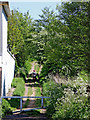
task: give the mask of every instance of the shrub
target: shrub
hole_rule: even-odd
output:
[[[23,66],[24,67],[19,67],[17,66],[16,70],[15,68],[15,73],[16,77],[23,77],[24,79],[25,80],[31,68],[31,66],[30,62],[31,62],[30,58],[26,60]]]
[[[2,117],[3,117],[8,114],[8,115],[12,114],[12,109],[9,103],[6,99],[2,99]]]
[[[44,106],[47,106],[47,114],[50,118],[55,111],[56,104],[57,100],[58,99],[62,97],[64,93],[63,94],[64,88],[67,86],[63,85],[62,86],[58,84],[56,84],[56,83],[52,81],[48,81],[48,82],[43,84],[43,95],[51,98],[47,99],[46,100],[46,105]]]
[[[15,98],[13,98],[8,101],[11,106],[11,107],[15,109],[20,107],[20,99],[18,98],[19,99]]]
[[[31,67],[32,67],[31,64],[31,60],[29,59],[25,61],[24,67],[22,67],[20,72],[20,76],[24,78],[24,80],[25,80],[30,71]]]
[[[53,82],[54,81],[50,81],[48,82],[43,84],[43,90],[44,96],[48,96],[51,98],[48,100],[46,100],[47,110],[47,114],[48,116],[53,118],[54,120],[58,120],[60,119],[65,120],[65,119],[67,120],[72,119],[79,120],[86,119],[88,120],[89,118],[89,109],[88,96],[86,92],[86,87],[88,83],[88,80],[87,82],[82,79],[83,78],[78,77],[77,80],[73,81],[68,81],[70,82],[66,85],[63,84],[61,87],[60,85]]]
[[[28,75],[32,66],[31,64],[31,60],[29,59],[25,61],[25,69],[27,72]]]
[[[39,77],[40,79],[39,80],[40,84],[43,84],[43,81],[47,81],[46,76],[48,75],[49,69],[48,65],[46,64],[44,64]]]

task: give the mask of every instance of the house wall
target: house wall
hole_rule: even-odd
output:
[[[0,95],[1,97],[2,84],[2,72],[1,61],[2,49],[1,50],[2,45],[1,41],[2,37],[2,31],[1,33],[2,25],[2,20],[1,22],[2,16],[2,6],[0,6]]]
[[[7,50],[7,17],[4,11],[4,9],[2,6],[2,54],[1,59],[2,73],[2,96],[5,96],[8,92],[9,88],[10,90],[12,80],[14,76],[15,61],[13,56],[12,58],[12,56]]]
[[[2,19],[1,21],[2,17],[2,6],[0,6],[0,67],[1,65],[1,61],[2,49]]]
[[[14,77],[14,75],[15,63],[14,56],[13,58],[11,54],[8,50],[7,53],[6,57],[5,61],[6,59],[6,64],[4,64],[2,72],[3,80],[3,86],[2,84],[3,88],[3,95],[6,95],[11,87],[11,84]]]

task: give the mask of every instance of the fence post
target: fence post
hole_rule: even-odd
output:
[[[43,98],[41,98],[41,108],[43,108]]]
[[[20,112],[22,112],[22,98],[20,98]]]

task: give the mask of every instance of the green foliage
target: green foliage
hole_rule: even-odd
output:
[[[2,116],[2,111],[1,100],[0,101],[0,119]]]
[[[39,63],[50,64],[50,65],[47,69],[49,68],[49,72],[52,72],[51,71],[55,73],[59,72],[66,76],[74,76],[78,73],[77,72],[83,69],[90,71],[89,70],[89,63],[88,61],[90,53],[89,52],[89,42],[90,44],[89,37],[89,6],[90,2],[77,2],[69,3],[62,3],[61,5],[57,5],[56,9],[58,9],[56,13],[48,8],[47,7],[42,10],[42,15],[40,15],[40,19],[33,22],[29,14],[29,10],[25,15],[21,13],[16,10],[12,11],[11,16],[9,19],[8,36],[8,44],[11,51],[15,56],[16,58],[16,73],[21,70],[21,75],[25,78],[29,67],[26,66],[28,66],[25,62],[27,61],[28,57],[38,60]],[[21,67],[25,67],[24,69]]]
[[[8,20],[8,47],[12,54],[14,54],[14,55],[16,59],[17,64],[15,65],[22,66],[23,65],[25,57],[26,57],[24,53],[24,48],[25,44],[22,33],[21,32],[17,23],[16,17],[14,12],[12,11],[11,15]]]
[[[35,38],[35,51],[37,60],[45,64],[50,64],[50,69],[52,70],[48,72],[54,71],[52,72],[57,72],[61,73],[66,76],[75,76],[80,70],[85,69],[89,70],[88,64],[89,56],[89,35],[88,30],[89,32],[89,25],[88,27],[89,21],[89,5],[90,3],[79,2],[74,2],[72,3],[62,3],[61,7],[59,4],[57,7],[57,13],[56,13],[52,10],[51,12],[47,7],[42,10],[42,15],[39,16],[41,17],[40,19],[36,21],[36,24],[35,29],[37,33]]]
[[[86,89],[85,82],[83,82],[83,81],[79,79],[80,80],[75,83],[77,84],[72,84],[72,87],[68,87],[68,88],[64,90],[65,97],[64,95],[60,100],[58,100],[56,107],[56,111],[53,116],[53,119],[62,119],[64,120],[65,118],[68,119],[78,119],[76,120],[81,119],[79,120],[85,119],[89,119],[89,108],[88,97],[88,93],[86,93]],[[73,88],[74,88],[75,85],[76,89],[76,93],[73,92],[75,92]]]
[[[90,1],[89,3],[87,2],[88,3],[81,2],[77,3],[79,2],[75,2],[71,3],[63,3],[61,7],[60,6],[58,7],[57,8],[59,12],[59,19],[64,20],[64,25],[67,26],[68,29],[64,32],[66,32],[67,40],[67,44],[69,45],[67,50],[68,50],[68,53],[67,54],[69,58],[70,63],[72,63],[71,65],[75,66],[73,67],[78,67],[78,69],[83,69],[83,68],[88,70],[89,66],[88,68],[88,64],[89,56],[88,58],[89,52],[89,36],[88,32],[89,28],[88,24],[90,24],[89,21],[89,7]]]
[[[89,72],[84,70],[80,72],[80,77],[85,81],[89,80],[90,78],[90,73],[87,73]]]
[[[20,76],[24,78],[24,81],[27,77],[27,76],[29,73],[32,66],[31,65],[31,60],[29,59],[28,58],[25,62],[24,66],[20,69]]]
[[[45,81],[43,82],[47,81],[47,77],[49,73],[53,72],[53,74],[57,73],[59,71],[56,70],[57,66],[57,65],[54,64],[50,62],[51,63],[48,62],[46,63],[44,63],[39,77],[40,77],[40,82],[42,85],[43,81]]]
[[[31,67],[31,62],[30,57],[29,59],[25,61],[25,67],[27,71],[27,74],[29,74],[30,70],[32,66]]]
[[[46,100],[46,105],[44,106],[47,106],[47,115],[51,117],[52,115],[53,114],[54,114],[57,100],[61,98],[64,94],[64,92],[63,92],[65,87],[67,86],[63,85],[62,86],[53,82],[54,81],[49,81],[43,84],[43,95],[51,98],[47,99]]]
[[[30,58],[31,54],[30,52],[31,50],[33,45],[32,44],[32,39],[31,41],[32,35],[33,30],[32,32],[33,27],[32,20],[29,14],[29,10],[27,13],[23,14],[19,12],[17,11],[19,10],[13,10],[11,11],[11,15],[8,19],[8,47],[12,54],[14,54],[16,62],[15,73],[16,76],[20,76],[20,73],[24,78],[26,77],[26,73],[28,70],[26,63],[26,62],[28,58],[28,55]],[[23,68],[24,66],[25,68],[25,69]]]
[[[8,101],[4,99],[2,99],[2,117],[6,116],[7,114],[10,115],[12,114],[12,109]]]
[[[19,98],[15,99],[17,98],[13,98],[7,101],[9,102],[9,103],[14,110],[18,108],[20,108],[20,99]]]
[[[52,81],[49,81],[43,84],[43,90],[44,96],[48,96],[51,98],[48,100],[46,100],[47,110],[47,114],[49,117],[53,117],[51,118],[55,120],[63,119],[61,120],[68,119],[66,120],[71,119],[78,119],[76,120],[81,119],[79,120],[85,119],[89,119],[89,110],[88,93],[86,91],[87,87],[86,89],[88,82],[88,80],[84,81],[82,78],[78,77],[76,80],[72,81],[71,80],[65,85],[66,84],[59,85],[61,84],[57,84]]]

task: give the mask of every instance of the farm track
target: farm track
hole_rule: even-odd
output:
[[[13,115],[9,115],[4,118],[1,119],[4,120],[13,120],[11,119],[16,120],[51,120],[49,119],[45,116],[46,110],[47,109],[41,109],[40,112],[41,113],[37,116],[31,116],[25,113],[26,112],[22,113],[14,113]],[[24,96],[28,96],[28,89],[31,85],[32,87],[32,95],[30,96],[35,96],[35,92],[36,88],[35,87],[35,83],[31,82],[29,83],[25,83],[25,92]],[[25,111],[27,109],[36,108],[37,106],[35,104],[35,100],[36,102],[35,98],[29,98],[29,103],[28,104],[26,109],[25,107]],[[38,64],[34,62],[32,64],[32,68],[31,68],[30,72],[31,74],[34,69],[35,64]],[[23,106],[24,106],[27,100],[27,98],[24,98],[23,101]],[[41,96],[42,94],[42,88],[39,83],[38,87],[39,85],[41,92]],[[39,72],[39,74],[40,74],[42,67],[41,65]],[[10,93],[12,94],[8,93],[11,95],[12,95],[14,90]],[[20,110],[21,109],[17,109],[16,111]]]

